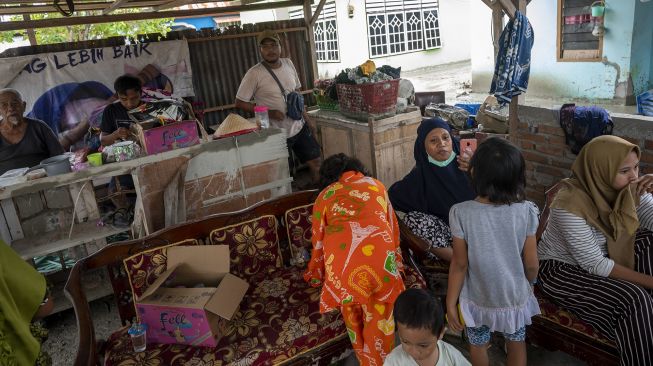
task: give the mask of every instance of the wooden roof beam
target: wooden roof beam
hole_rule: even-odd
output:
[[[324,6],[326,2],[326,0],[320,0],[320,1],[315,11],[315,12],[310,20],[310,25],[313,26],[316,22],[318,18],[321,13]]]
[[[484,3],[489,7],[494,10],[495,10],[498,3],[504,12],[508,15],[510,19],[514,19],[517,8],[514,3],[510,0],[480,0]]]
[[[156,12],[166,9],[173,8],[182,6],[187,5],[192,2],[194,1],[192,0],[175,0],[171,1],[168,1],[159,6],[153,7],[153,11],[158,11]]]
[[[498,0],[502,6],[504,10],[511,20],[515,18],[515,14],[517,10],[516,6],[515,6],[511,0]]]
[[[15,6],[0,6],[0,15],[16,15],[25,14],[48,13],[59,12],[51,3],[47,5],[37,5]],[[78,11],[101,10],[105,9],[113,3],[103,1],[97,2],[89,2],[79,3],[75,5],[75,10]],[[150,7],[160,5],[164,0],[147,0],[136,2],[136,3],[132,1],[120,4],[119,9]]]
[[[112,4],[102,10],[102,15],[106,15],[117,9],[123,4],[125,4],[129,2],[129,0],[114,0]]]
[[[286,0],[278,2],[244,5],[238,5],[225,7],[166,11],[158,12],[149,12],[118,14],[89,16],[81,16],[24,21],[9,21],[0,23],[0,31],[7,31],[65,26],[126,21],[131,21],[153,19],[185,17],[206,16],[235,12],[272,9],[300,6],[303,4],[303,0]]]

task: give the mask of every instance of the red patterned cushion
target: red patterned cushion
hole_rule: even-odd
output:
[[[300,206],[286,211],[285,216],[288,237],[290,245],[290,253],[292,257],[291,263],[303,266],[305,266],[308,261],[312,248],[311,236],[312,234],[312,214],[313,204],[309,204],[304,206]]]
[[[412,266],[404,265],[403,281],[406,288],[410,288],[427,289],[427,285],[426,281],[419,271]]]
[[[543,296],[537,296],[540,308],[542,314],[537,316],[543,317],[560,325],[595,339],[612,347],[616,347],[614,342],[606,338],[598,332],[590,325],[569,312],[560,308]]]
[[[136,297],[141,296],[147,289],[167,268],[167,248],[180,245],[198,245],[197,240],[193,239],[186,240],[144,251],[136,254],[123,260],[124,265],[129,281],[132,290],[132,294]]]
[[[277,221],[274,215],[267,215],[249,221],[213,230],[209,236],[212,245],[229,245],[230,249],[231,273],[246,280],[258,273],[272,271],[282,267],[282,260],[279,248],[279,240],[277,232]]]
[[[196,347],[179,345],[148,344],[147,351],[135,354],[125,328],[113,333],[107,341],[105,365],[227,365],[231,364],[254,365],[269,365],[276,364],[341,341],[342,346],[331,349],[329,354],[318,355],[313,358],[327,360],[342,353],[350,346],[346,333],[346,329],[339,312],[319,314],[319,301],[320,289],[310,287],[302,278],[302,271],[282,269],[270,273],[260,273],[252,276],[251,286],[237,313],[229,323],[225,336],[221,338],[215,348]]]

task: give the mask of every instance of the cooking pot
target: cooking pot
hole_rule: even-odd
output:
[[[40,162],[40,164],[34,167],[30,168],[30,171],[41,168],[45,169],[48,176],[58,175],[67,173],[71,172],[69,157],[68,155],[57,155],[44,160]]]

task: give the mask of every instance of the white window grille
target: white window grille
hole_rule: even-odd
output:
[[[314,26],[314,32],[316,52],[316,58],[318,62],[339,62],[339,45],[336,15],[336,5],[335,1],[325,3],[321,13]],[[289,19],[299,19],[304,17],[302,8],[289,11]],[[317,5],[312,4],[312,12],[315,12]]]
[[[438,11],[438,0],[366,0],[366,10],[368,26],[368,40],[370,57],[378,57],[437,48],[441,47]]]

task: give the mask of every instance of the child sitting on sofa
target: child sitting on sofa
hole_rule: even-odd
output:
[[[392,308],[396,297],[405,289],[400,272],[403,268],[400,253],[398,224],[384,185],[369,175],[360,161],[342,154],[337,154],[325,160],[320,169],[320,183],[322,191],[317,198],[313,209],[312,230],[313,251],[304,279],[314,287],[322,286],[319,310],[323,313],[337,309],[341,311],[355,353],[362,366],[380,366],[394,345],[394,324]]]
[[[425,290],[412,288],[405,291],[396,299],[394,307],[394,316],[396,324],[396,332],[401,343],[388,355],[383,366],[469,366],[470,364],[457,349],[441,340],[445,331],[443,311],[438,301]]]

